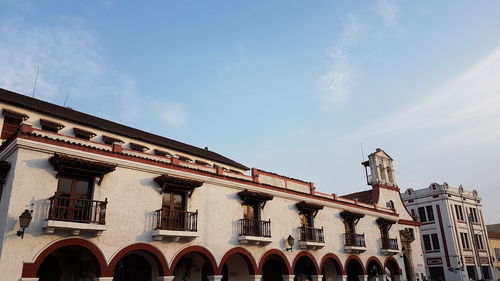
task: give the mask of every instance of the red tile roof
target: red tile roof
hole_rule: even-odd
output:
[[[71,109],[50,103],[0,88],[0,101],[9,104],[72,122],[113,133],[119,135],[146,142],[163,147],[190,154],[241,169],[249,171],[248,167],[217,153],[167,138],[153,134],[94,116]]]
[[[372,204],[374,203],[372,197],[372,190],[367,190],[365,191],[357,192],[341,196],[341,197],[353,200],[357,198],[359,202],[367,203],[368,204]]]

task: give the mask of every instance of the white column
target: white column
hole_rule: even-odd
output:
[[[312,281],[322,281],[323,275],[312,275],[311,278],[312,276]]]
[[[338,275],[334,277],[334,280],[337,281],[347,281],[347,275]]]
[[[294,279],[295,275],[282,275],[282,277],[283,281],[294,281]]]
[[[249,275],[249,279],[247,280],[252,281],[261,281],[262,277],[262,275]]]
[[[159,276],[158,279],[158,281],[174,281],[172,280],[176,277],[174,276]]]
[[[358,275],[358,279],[361,281],[368,281],[368,275]]]
[[[208,280],[211,281],[221,281],[221,280],[223,277],[223,275],[214,275],[210,276],[207,276]]]
[[[95,280],[93,281],[112,281],[113,279],[113,277],[98,277],[93,279]]]
[[[24,281],[37,281],[40,279],[38,277],[34,277],[32,278],[22,278],[19,280]]]
[[[378,278],[379,281],[386,281],[386,277],[388,276],[385,275],[379,275]]]

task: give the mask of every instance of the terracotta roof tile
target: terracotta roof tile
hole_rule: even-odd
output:
[[[341,197],[353,200],[357,198],[359,202],[361,202],[369,204],[373,204],[372,194],[372,190],[367,190],[365,191],[357,192],[341,196]]]
[[[217,153],[167,138],[153,134],[114,122],[84,113],[68,108],[53,104],[0,88],[0,101],[20,107],[72,122],[113,133],[118,135],[130,137],[130,138],[186,153],[241,169],[248,170],[248,167]]]

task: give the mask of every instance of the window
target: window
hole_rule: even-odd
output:
[[[20,119],[8,116],[4,116],[4,121],[2,129],[1,138],[2,139],[6,139],[14,133],[15,133],[17,129],[21,126],[22,120],[23,119]]]
[[[59,177],[57,190],[55,196],[50,199],[51,201],[49,220],[56,220],[71,221],[87,223],[94,222],[92,219],[93,205],[91,201],[93,192],[94,183],[94,179],[90,177],[79,176],[67,174]]]
[[[379,165],[380,178],[384,181],[386,181],[385,169],[384,168],[382,165]]]
[[[245,219],[252,220],[260,220],[261,216],[260,204],[251,204],[247,203],[242,205],[243,207],[243,216]]]
[[[419,207],[418,209],[418,213],[420,220],[420,222],[427,222],[427,216],[426,218],[425,208],[423,207]]]
[[[145,151],[149,150],[149,148],[145,146],[140,144],[130,142],[132,143],[129,144],[131,149],[137,151],[145,152]]]
[[[59,123],[44,119],[40,119],[40,123],[42,130],[43,130],[51,132],[58,133],[59,130],[65,127],[65,126]]]
[[[185,229],[185,223],[186,201],[186,192],[163,192],[162,202],[161,221],[161,225],[162,229],[183,230]]]
[[[388,209],[393,210],[395,209],[394,203],[391,199],[390,201],[386,202],[386,205]]]
[[[123,141],[119,139],[108,136],[105,136],[104,134],[103,139],[104,143],[109,145],[118,144],[120,145],[123,144]]]
[[[1,139],[6,139],[11,135],[16,132],[16,130],[20,127],[23,120],[26,120],[30,117],[25,114],[17,112],[7,109],[3,108],[2,113],[4,117],[3,127],[2,128]]]
[[[441,249],[440,248],[439,244],[438,235],[436,234],[431,234],[432,244],[432,245],[434,249],[435,250]]]
[[[478,249],[483,250],[484,250],[484,246],[482,236],[481,234],[475,234],[474,237],[474,239]]]
[[[73,128],[74,134],[76,138],[85,139],[85,140],[89,140],[94,137],[96,136],[96,134],[92,132],[85,130],[77,128]]]
[[[197,231],[197,227],[198,211],[192,212],[187,211],[187,200],[188,196],[191,197],[195,189],[203,185],[203,182],[191,179],[174,177],[174,176],[164,174],[154,178],[154,181],[159,184],[162,192],[162,208],[156,211],[156,229],[183,231]]]
[[[431,242],[430,235],[426,234],[424,236],[423,234],[423,239],[425,251],[430,251],[432,250],[432,246]]]
[[[438,235],[434,233],[435,234],[427,234],[423,235],[423,240],[425,251],[439,250],[440,248],[438,237]]]
[[[465,221],[464,218],[462,210],[462,207],[459,205],[455,205],[455,211],[457,219],[457,220],[461,221]]]
[[[435,220],[434,216],[433,209],[432,205],[428,206],[426,206],[427,216],[428,221],[433,221]]]
[[[242,201],[243,217],[239,222],[239,235],[249,236],[266,237],[271,237],[270,226],[271,228],[270,221],[271,220],[265,221],[261,220],[262,210],[266,204],[266,202],[273,199],[273,196],[267,194],[245,190],[237,193]]]
[[[411,213],[411,215],[414,219],[416,216],[415,209],[411,209],[410,211]]]
[[[466,233],[460,233],[461,238],[462,246],[464,249],[470,249],[469,241],[468,238],[468,234]]]
[[[476,208],[471,208],[473,207],[469,208],[469,212],[472,224],[473,223],[479,223],[477,212]]]
[[[500,260],[500,248],[494,248],[496,259],[498,263]]]

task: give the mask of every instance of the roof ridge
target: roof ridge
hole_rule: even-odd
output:
[[[208,159],[244,170],[249,170],[248,167],[218,153],[162,136],[151,133],[99,117],[76,110],[61,106],[52,103],[0,88],[0,101],[20,107],[49,115],[54,117],[73,122],[127,137],[137,140],[146,142],[163,147],[194,155],[199,157]]]

